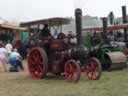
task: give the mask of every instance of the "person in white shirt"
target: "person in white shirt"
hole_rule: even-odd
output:
[[[5,47],[7,51],[8,55],[12,52],[12,48],[13,48],[11,44],[11,43],[8,42],[5,46]]]
[[[0,44],[0,70],[1,72],[6,71],[7,71],[5,65],[7,62],[7,52],[5,48],[4,48],[2,44]]]

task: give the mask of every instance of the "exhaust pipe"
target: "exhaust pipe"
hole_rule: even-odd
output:
[[[82,45],[82,10],[78,8],[78,9],[75,10],[75,18],[76,28],[77,42],[78,45]]]
[[[104,17],[102,18],[103,30],[102,36],[105,43],[108,43],[107,34],[107,25],[108,27],[107,19],[108,18]]]
[[[124,25],[126,22],[127,24],[127,15],[126,10],[126,6],[122,6],[122,17]],[[127,29],[125,27],[124,32],[124,41],[127,42]]]

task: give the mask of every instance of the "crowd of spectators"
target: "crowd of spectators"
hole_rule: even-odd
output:
[[[24,68],[22,62],[22,57],[18,51],[20,49],[17,49],[11,44],[12,43],[8,41],[6,44],[2,42],[0,42],[0,72],[8,72],[6,71],[13,72],[19,72],[20,70],[24,70]],[[7,63],[9,66],[8,70],[7,68]]]

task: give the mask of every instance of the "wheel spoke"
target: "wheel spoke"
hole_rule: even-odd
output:
[[[73,71],[73,67],[72,66],[74,65],[70,64],[69,65],[70,71],[72,72]]]
[[[70,74],[67,76],[67,80],[72,81],[72,74]]]
[[[92,75],[92,81],[94,78],[95,80],[97,76],[95,70]]]
[[[70,68],[67,68],[66,66],[65,71],[66,73],[70,73]]]
[[[74,72],[72,76],[72,80],[76,80],[78,76],[77,72]]]
[[[41,73],[43,71],[43,67],[44,66],[40,65],[39,64],[38,69]]]

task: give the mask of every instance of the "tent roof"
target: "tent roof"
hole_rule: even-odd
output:
[[[27,30],[27,28],[25,28],[17,26],[6,24],[0,24],[0,28],[4,29],[8,29],[21,30]]]
[[[38,24],[48,24],[50,26],[54,26],[58,25],[69,24],[70,22],[71,21],[66,18],[56,17],[57,18],[52,18],[39,20],[34,21],[26,22],[21,23],[20,26],[24,27]]]

